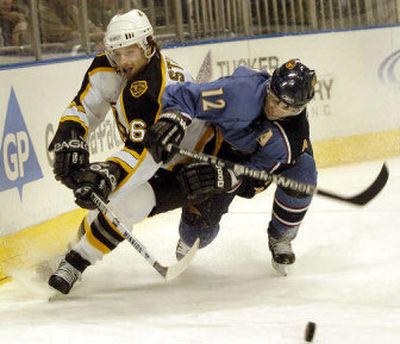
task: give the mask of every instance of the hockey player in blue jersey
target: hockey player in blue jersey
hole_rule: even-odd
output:
[[[301,182],[316,185],[317,181],[317,173],[310,140],[306,106],[313,97],[316,80],[315,72],[304,65],[297,58],[287,62],[275,70],[272,76],[267,71],[255,71],[245,67],[239,67],[232,76],[221,78],[215,81],[201,84],[187,83],[168,86],[163,95],[163,112],[159,121],[146,131],[144,143],[156,162],[169,160],[173,154],[165,149],[169,143],[178,144],[184,136],[187,124],[195,118],[205,120],[214,125],[224,140],[217,153],[219,157],[245,164],[250,167],[282,175]],[[205,163],[195,163],[184,168],[180,175],[187,192],[193,199],[213,189],[218,192],[198,203],[183,208],[179,230],[180,238],[177,247],[177,258],[183,257],[198,236],[201,240],[200,247],[205,247],[213,241],[219,230],[219,222],[235,196],[253,197],[256,192],[264,189],[268,186],[252,179],[236,177],[233,172],[220,169]],[[288,267],[296,261],[291,244],[313,198],[278,186],[275,193],[271,219],[268,226],[268,245],[271,252],[273,268],[285,276]],[[217,179],[220,183],[220,191],[228,191],[219,193],[215,183]]]

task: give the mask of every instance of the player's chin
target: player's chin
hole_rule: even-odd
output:
[[[278,116],[272,115],[268,115],[268,113],[266,116],[268,120],[273,121],[279,120],[281,118]]]
[[[133,68],[125,68],[123,69],[124,75],[125,75],[127,79],[131,79],[137,74],[135,69]]]
[[[267,119],[271,120],[272,121],[283,120],[289,117],[292,117],[296,115],[294,114],[282,113],[275,111],[272,116],[270,111],[270,114],[267,114]]]

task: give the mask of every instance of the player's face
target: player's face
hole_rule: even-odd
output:
[[[138,45],[134,44],[129,46],[113,50],[112,53],[112,57],[118,66],[128,79],[131,79],[137,75],[144,67],[148,63],[148,59],[144,55],[143,50]]]
[[[277,120],[281,120],[285,118],[297,115],[304,109],[304,106],[298,107],[291,106],[287,104],[281,100],[270,90],[266,100],[264,108],[266,115],[267,119],[274,121]]]

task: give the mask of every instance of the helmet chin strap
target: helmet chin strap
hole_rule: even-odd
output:
[[[112,57],[110,52],[107,50],[104,51],[107,58],[112,67],[117,68],[118,68],[118,64],[116,62]]]
[[[151,47],[147,47],[149,48],[143,49],[144,51],[144,55],[150,62],[150,60],[154,55],[156,52],[156,50],[153,46],[152,50]],[[151,49],[151,53],[149,55],[148,52],[146,51],[149,51],[147,50]]]

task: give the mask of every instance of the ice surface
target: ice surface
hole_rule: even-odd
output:
[[[47,288],[33,283],[31,274],[20,273],[17,277],[18,281],[0,287],[0,343],[119,343],[303,343],[304,328],[309,320],[318,323],[314,343],[400,343],[400,159],[391,159],[388,163],[390,174],[388,185],[376,199],[362,209],[318,197],[314,201],[294,243],[297,261],[288,277],[278,277],[272,269],[266,242],[266,229],[270,214],[272,190],[265,192],[252,200],[237,199],[232,205],[230,213],[223,218],[220,234],[213,244],[198,253],[188,270],[179,278],[170,282],[164,282],[133,248],[125,243],[96,266],[86,270],[82,282],[66,297],[47,303]],[[136,227],[134,233],[162,263],[173,263],[179,212],[171,212],[144,222]],[[340,191],[347,196],[357,193],[372,181],[380,169],[380,161],[320,170],[320,186],[327,190]]]

